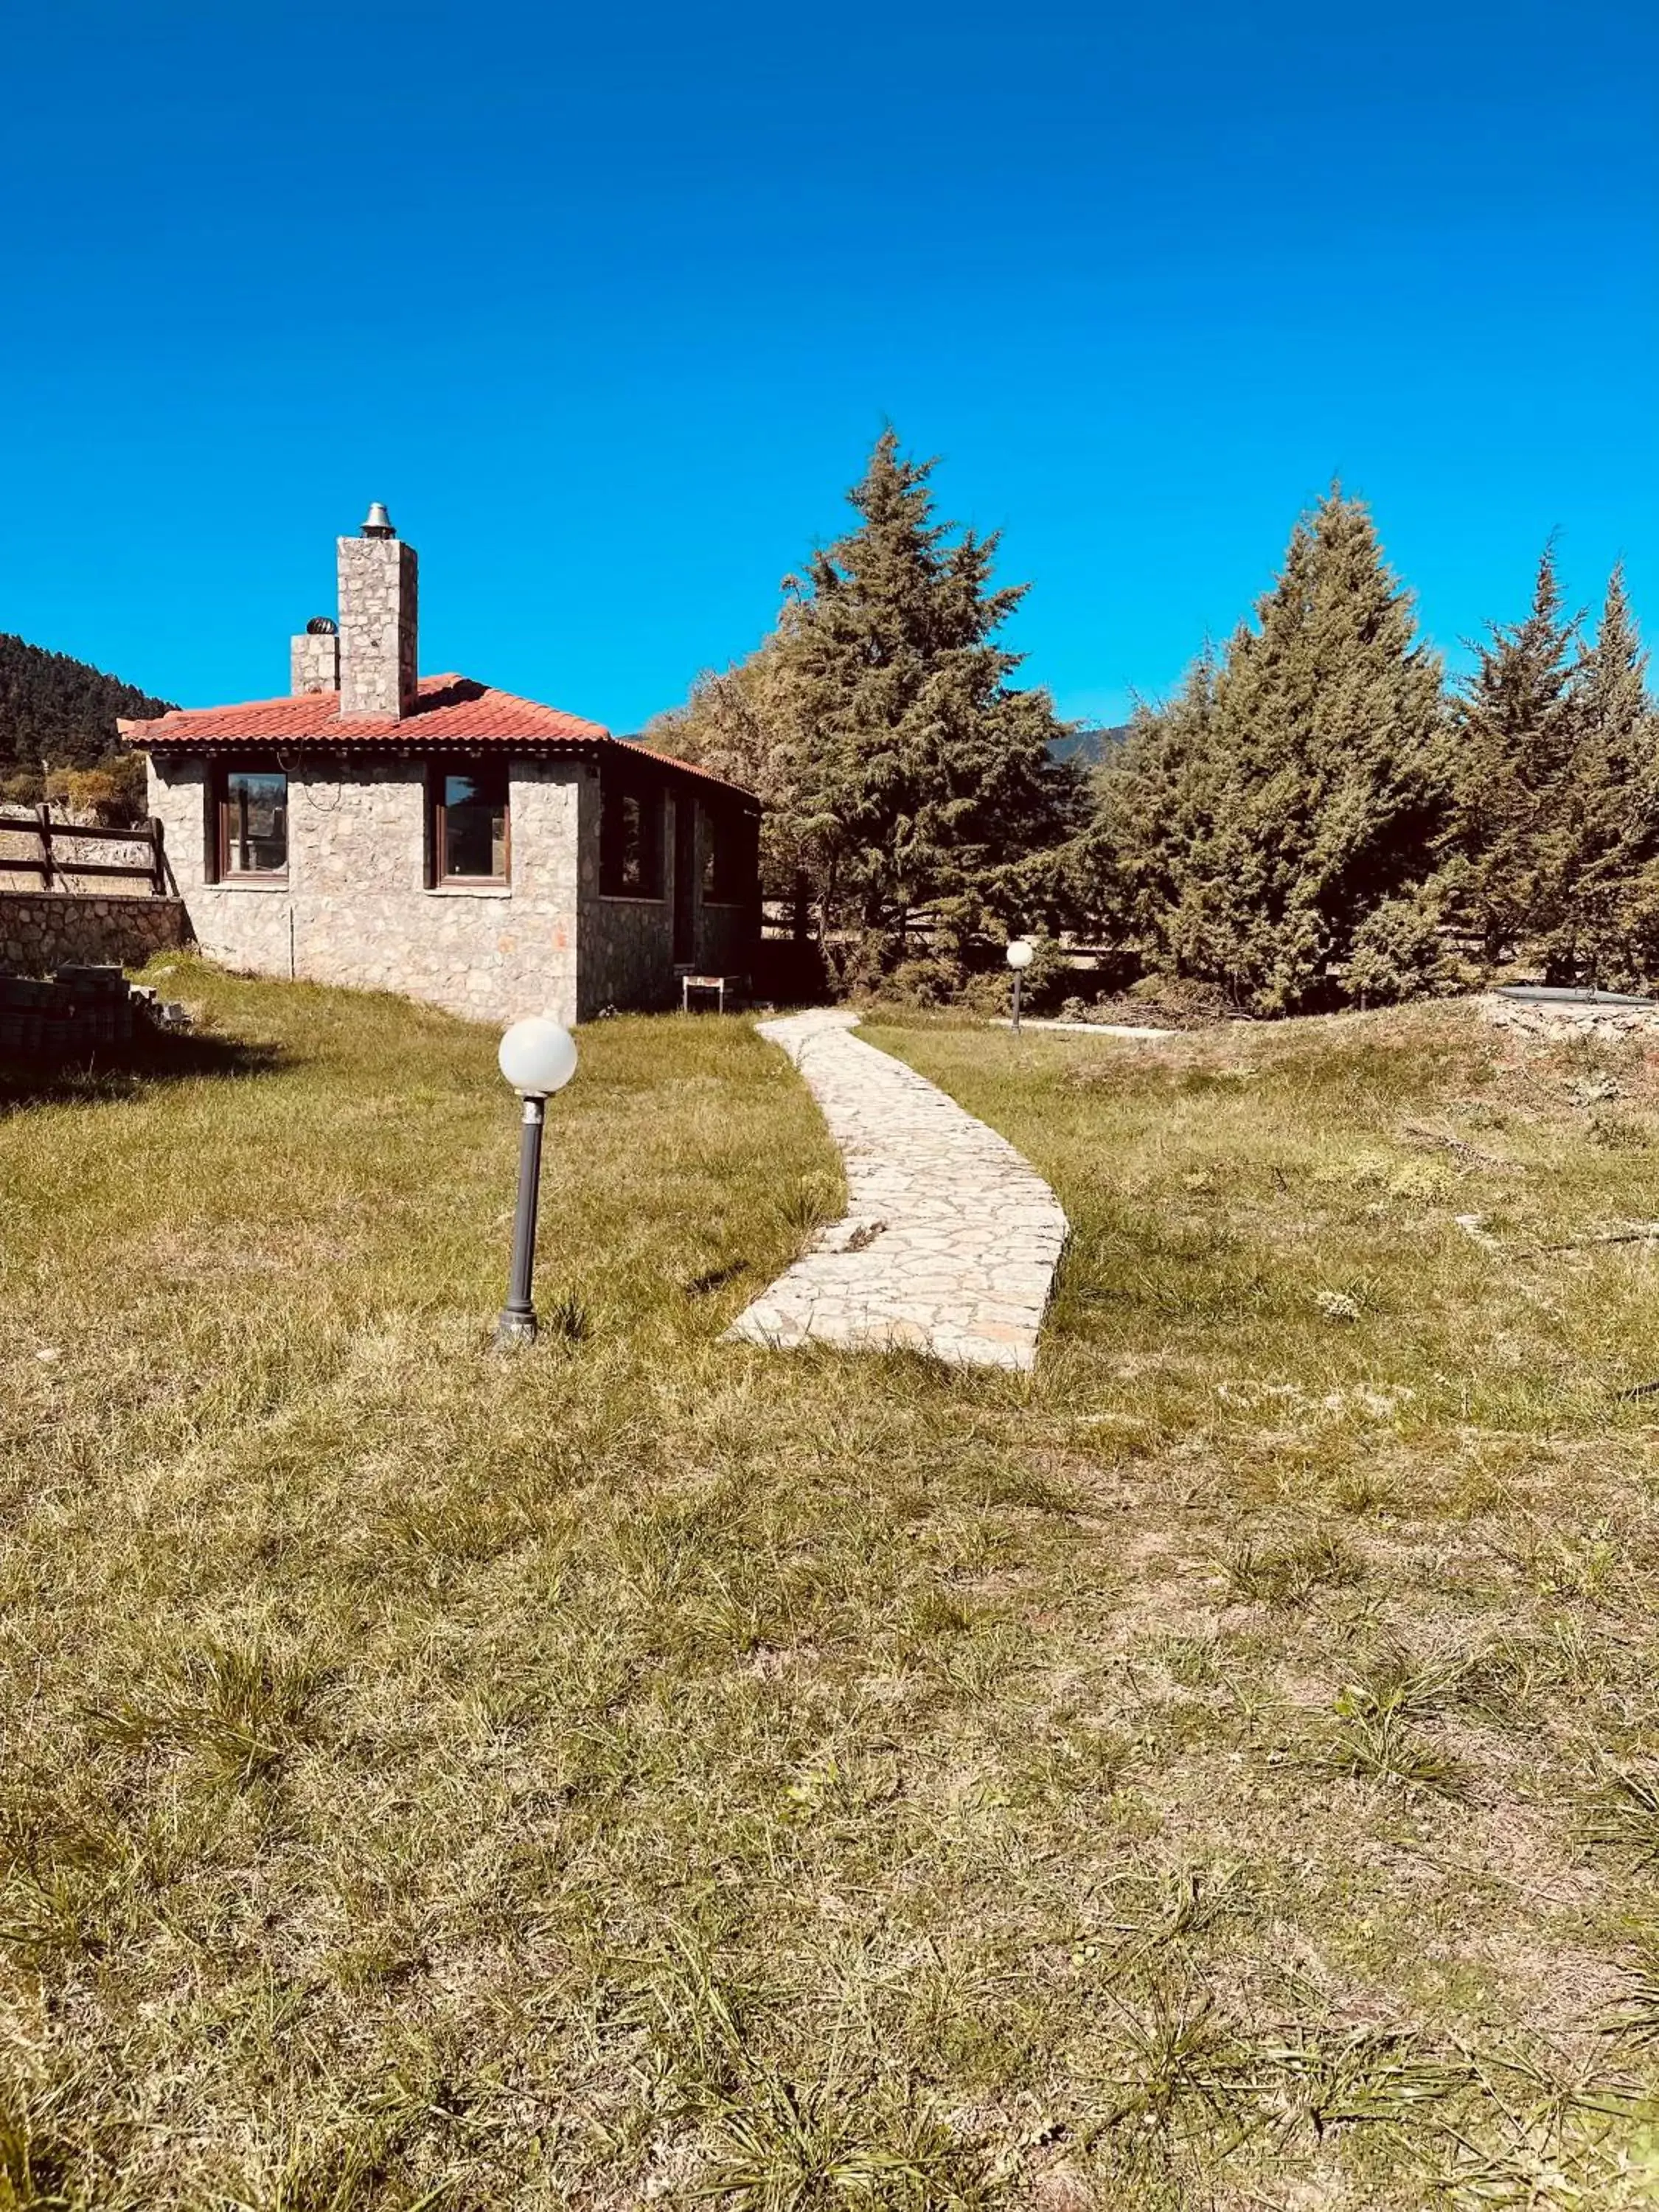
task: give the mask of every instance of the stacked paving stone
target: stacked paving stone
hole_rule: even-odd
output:
[[[1012,1146],[915,1071],[850,1035],[858,1016],[829,1010],[760,1024],[759,1033],[789,1051],[823,1110],[845,1160],[849,1212],[738,1318],[729,1335],[785,1349],[819,1341],[853,1349],[917,1348],[956,1363],[1029,1370],[1034,1365],[1040,1327],[1069,1224],[1053,1193]]]
[[[185,1018],[182,1006],[159,1005],[154,989],[130,985],[118,967],[68,965],[50,980],[0,975],[0,1056],[9,1060],[55,1060],[79,1057],[103,1048],[130,1046],[140,1033],[155,1025],[179,1027]]]
[[[1577,1036],[1609,1042],[1632,1036],[1659,1036],[1659,1004],[1613,999],[1573,1000],[1519,1000],[1491,992],[1479,1000],[1480,1010],[1489,1022],[1504,1029],[1553,1039]]]

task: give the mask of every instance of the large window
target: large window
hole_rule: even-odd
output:
[[[607,781],[602,787],[601,817],[600,890],[603,896],[659,899],[663,890],[663,803],[661,793],[636,792]]]
[[[509,873],[510,847],[507,777],[504,762],[470,766],[438,765],[432,773],[430,847],[433,884],[441,886],[447,883],[506,883]]]
[[[214,833],[214,872],[218,880],[281,877],[288,869],[288,778],[276,768],[224,768],[217,769],[215,781]]]
[[[706,904],[744,904],[755,895],[758,860],[758,823],[751,815],[716,807],[708,811],[702,893]]]

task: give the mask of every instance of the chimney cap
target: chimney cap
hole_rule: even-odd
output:
[[[385,505],[379,501],[372,502],[362,527],[362,534],[366,537],[385,538],[395,538],[396,533]]]

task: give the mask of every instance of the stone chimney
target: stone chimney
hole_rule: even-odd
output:
[[[339,613],[338,659],[341,716],[369,715],[398,718],[411,712],[417,693],[417,560],[413,548],[398,540],[383,504],[372,505],[360,536],[337,540]]]
[[[291,691],[294,696],[323,692],[337,692],[340,687],[340,641],[335,621],[320,616],[310,623],[306,632],[291,639]]]

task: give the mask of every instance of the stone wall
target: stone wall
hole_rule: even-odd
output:
[[[579,763],[514,760],[510,766],[511,881],[506,887],[426,888],[426,772],[419,759],[343,762],[337,756],[289,759],[289,867],[286,883],[209,883],[207,792],[204,762],[162,756],[149,763],[150,809],[165,822],[169,857],[196,936],[204,953],[236,969],[358,988],[396,991],[474,1018],[501,1023],[534,1011],[575,1019],[579,798],[585,771]]]
[[[426,889],[426,781],[422,760],[319,755],[289,758],[289,867],[285,882],[210,882],[206,763],[165,754],[150,761],[149,807],[165,823],[167,851],[197,939],[208,957],[248,971],[402,993],[471,1018],[501,1023],[540,1010],[568,1022],[615,1008],[671,1006],[679,1000],[673,956],[672,806],[697,803],[684,787],[666,804],[665,895],[660,900],[614,899],[599,895],[599,773],[586,762],[515,759],[509,770],[511,879],[505,887]],[[690,964],[702,972],[743,975],[753,970],[760,905],[705,905],[701,894],[709,826],[700,811]]]
[[[676,808],[697,805],[690,951],[684,964],[698,972],[744,976],[752,971],[761,925],[758,886],[750,905],[706,903],[702,896],[703,872],[714,826],[690,787],[681,784],[665,799],[664,836],[664,896],[659,899],[605,896],[599,890],[600,781],[597,775],[583,787],[580,1014],[586,1019],[609,1007],[651,1009],[678,1006],[681,999],[674,956]]]
[[[672,957],[672,905],[669,902],[599,896],[583,915],[580,1011],[584,1018],[609,1007],[645,1009],[665,1007],[678,1001]]]
[[[171,897],[137,899],[56,892],[9,894],[0,898],[0,971],[28,976],[46,975],[58,967],[75,964],[138,967],[160,951],[176,948],[188,939],[185,910],[181,901]]]
[[[340,641],[337,634],[306,632],[292,637],[290,649],[291,692],[295,696],[339,690]]]
[[[398,715],[408,712],[417,692],[417,562],[414,549],[395,538],[358,537],[337,539],[338,665],[342,714]]]

